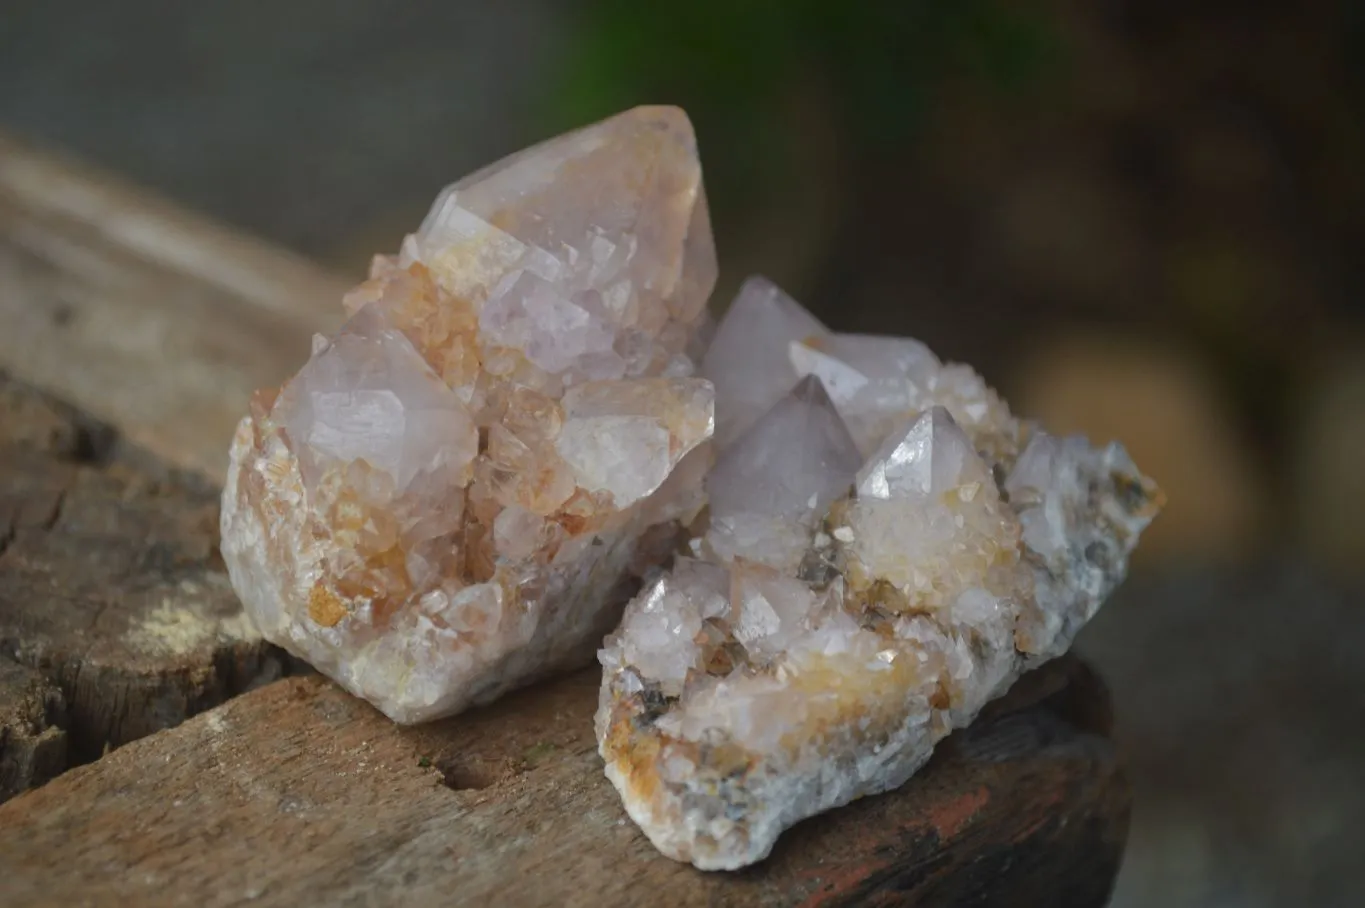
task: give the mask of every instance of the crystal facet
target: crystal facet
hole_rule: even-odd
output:
[[[599,655],[605,671],[596,723],[601,755],[630,815],[664,854],[706,869],[736,869],[765,857],[782,831],[804,817],[905,783],[949,731],[966,724],[1023,671],[1062,652],[1122,577],[1138,536],[1160,507],[1161,495],[1116,443],[1097,450],[1080,438],[1059,439],[1018,422],[980,377],[966,366],[944,365],[920,343],[907,339],[833,335],[768,282],[749,281],[720,327],[702,370],[716,384],[719,460],[707,484],[710,518],[693,526],[692,557],[655,579],[633,603]]]
[[[706,481],[711,523],[705,542],[720,561],[741,557],[779,567],[793,567],[799,563],[817,521],[830,502],[848,491],[860,462],[858,451],[820,381],[811,378],[804,380],[757,421],[718,461]]]
[[[810,338],[826,336],[829,332],[817,319],[768,280],[755,276],[745,282],[718,329],[702,362],[702,374],[715,385],[717,398],[717,444],[727,444],[791,389],[797,377],[790,362],[789,348]]]
[[[911,416],[935,406],[943,406],[980,444],[1003,457],[1013,453],[1015,429],[1007,407],[969,366],[942,363],[923,343],[907,338],[833,333],[767,279],[754,277],[745,283],[719,326],[702,364],[702,374],[715,384],[717,397],[716,443],[724,448],[805,376],[815,376],[823,384],[861,450],[869,454],[886,435]]]
[[[370,277],[342,301],[350,318],[335,338],[319,340],[307,365],[276,394],[258,393],[234,440],[222,514],[223,551],[234,585],[262,632],[401,722],[421,721],[454,712],[550,671],[586,661],[621,612],[617,589],[630,571],[662,556],[657,533],[697,510],[713,421],[713,388],[695,375],[694,348],[717,269],[692,129],[680,109],[640,108],[517,153],[446,188],[397,256],[376,258]]]

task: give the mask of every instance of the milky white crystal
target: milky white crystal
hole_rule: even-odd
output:
[[[783,829],[812,814],[903,784],[928,758],[938,740],[967,723],[1023,671],[1062,652],[1123,576],[1139,534],[1160,507],[1160,494],[1116,443],[1097,449],[1081,438],[1057,438],[1018,422],[977,374],[963,365],[944,365],[920,343],[906,339],[832,334],[769,282],[748,282],[718,329],[702,370],[717,388],[717,435],[725,441],[708,484],[708,517],[695,525],[691,553],[645,587],[599,655],[605,671],[596,726],[602,757],[630,815],[663,853],[705,869],[734,869],[764,858]]]
[[[674,108],[640,108],[515,154],[446,188],[396,257],[377,257],[370,277],[343,300],[350,318],[335,337],[317,340],[311,360],[277,392],[258,392],[234,439],[222,513],[222,548],[234,586],[266,638],[294,652],[400,722],[444,716],[547,672],[587,660],[620,613],[622,584],[633,569],[663,556],[658,533],[699,508],[713,422],[713,387],[697,375],[691,351],[717,271],[695,143],[686,115]]]

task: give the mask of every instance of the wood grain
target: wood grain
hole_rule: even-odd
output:
[[[26,774],[15,770],[14,788],[40,782],[65,767],[66,758],[82,763],[126,742],[179,722],[254,684],[279,677],[289,663],[281,652],[265,644],[246,620],[228,582],[217,549],[218,489],[197,475],[160,466],[149,455],[125,447],[114,431],[0,374],[0,678],[0,729],[0,758],[31,738],[44,747],[42,764]],[[48,738],[39,739],[49,726],[61,734],[63,758]]]
[[[67,738],[65,730],[65,704],[60,688],[42,675],[0,653],[0,803],[26,789],[42,785],[67,768]]]
[[[337,325],[344,283],[306,261],[216,225],[89,168],[0,136],[0,367],[117,427],[128,439],[173,463],[221,481],[232,431],[254,388],[280,383],[306,359],[311,335]]]
[[[1043,700],[1032,700],[1028,685],[972,728],[945,741],[932,763],[902,790],[811,819],[783,837],[770,860],[742,872],[706,874],[659,856],[628,820],[602,771],[590,728],[600,674],[592,670],[511,696],[490,708],[429,727],[403,729],[316,676],[286,680],[241,696],[176,728],[138,741],[0,807],[0,903],[10,906],[51,905],[475,905],[618,906],[954,904],[1090,906],[1104,903],[1116,869],[1128,813],[1127,790],[1109,740],[1083,723],[1104,712],[1100,685],[1080,663],[1066,660],[1042,669]]]

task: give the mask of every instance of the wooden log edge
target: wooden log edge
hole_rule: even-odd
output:
[[[1102,685],[1080,661],[1066,657],[1044,668],[970,728],[947,739],[929,765],[899,791],[859,802],[802,823],[784,836],[767,862],[736,873],[703,873],[660,856],[629,821],[603,773],[590,726],[600,674],[593,669],[512,695],[494,706],[427,727],[401,728],[319,677],[287,679],[246,694],[177,727],[145,738],[0,806],[0,899],[4,904],[275,905],[425,905],[452,904],[615,906],[667,899],[669,905],[1039,904],[1102,905],[1114,880],[1128,821],[1129,793],[1114,748],[1101,730],[1081,725],[1107,713]]]

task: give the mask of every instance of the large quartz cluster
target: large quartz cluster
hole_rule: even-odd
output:
[[[597,727],[601,753],[630,815],[663,853],[707,869],[734,869],[764,858],[782,830],[804,817],[904,783],[928,758],[936,742],[971,719],[1025,670],[1063,652],[1125,573],[1128,555],[1160,505],[1160,494],[1116,443],[1096,449],[1080,438],[1058,438],[1017,420],[978,375],[965,366],[941,363],[924,345],[910,339],[834,334],[772,284],[752,278],[720,324],[702,367],[716,389],[718,461],[706,482],[710,508],[695,523],[690,553],[644,587],[599,655],[605,669]]]
[[[235,436],[222,511],[222,548],[235,587],[262,632],[401,722],[443,716],[558,668],[587,661],[619,616],[631,572],[663,557],[671,527],[697,512],[713,426],[713,386],[696,375],[694,348],[717,270],[694,136],[684,113],[674,108],[640,108],[511,156],[445,189],[398,256],[377,258],[369,280],[345,297],[349,320],[335,337],[316,341],[310,361],[277,392],[259,392]]]

